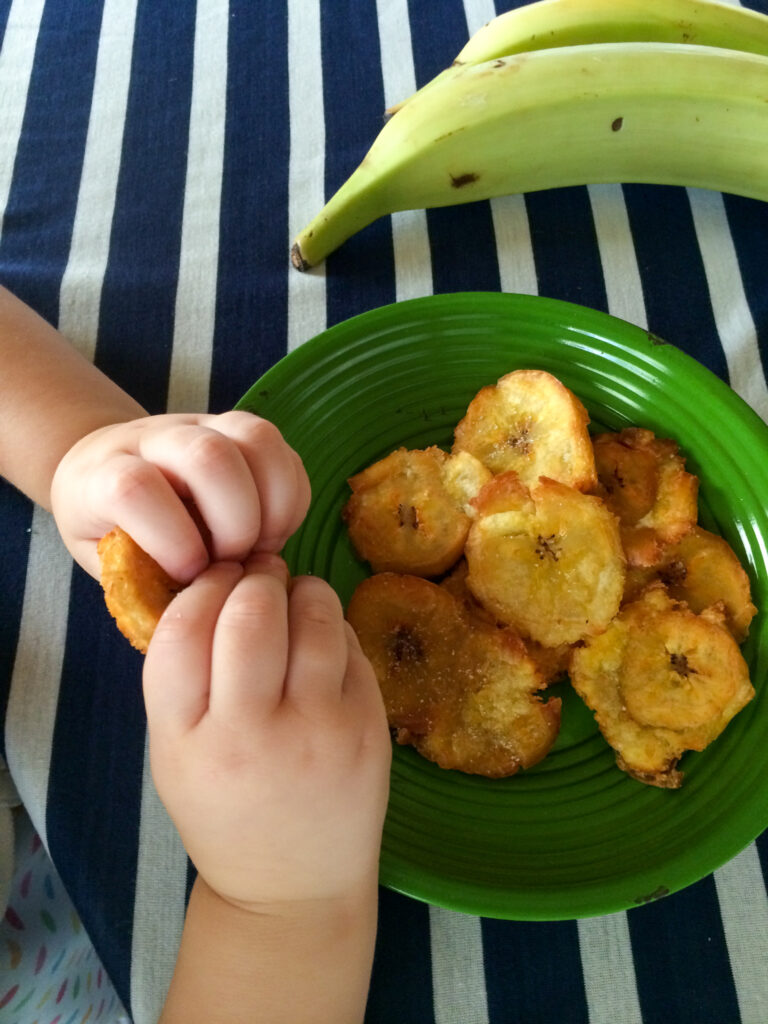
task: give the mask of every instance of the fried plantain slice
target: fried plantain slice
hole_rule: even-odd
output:
[[[374,668],[383,696],[389,722],[398,743],[411,745],[441,767],[494,778],[509,776],[542,760],[555,741],[559,728],[561,700],[542,701],[536,694],[545,682],[519,638],[512,632],[467,616],[460,601],[445,588],[417,576],[382,573],[361,582],[350,600],[346,614]]]
[[[697,523],[698,479],[685,470],[685,462],[674,440],[656,438],[652,431],[641,428],[629,427],[617,433],[605,433],[594,436],[593,443],[598,480],[595,491],[620,520],[622,537],[628,564],[635,566],[650,566],[658,561],[665,545],[677,542]]]
[[[739,644],[746,639],[752,619],[757,611],[751,599],[750,580],[733,549],[725,539],[696,525],[680,541],[663,549],[660,560],[654,567],[635,567],[628,569],[624,597],[625,603],[634,600],[651,581],[660,580],[666,587],[671,597],[684,602],[696,613],[719,603],[723,604],[728,628]]]
[[[500,623],[476,598],[467,585],[468,566],[465,558],[461,559],[450,573],[440,582],[440,586],[446,589],[461,602],[464,612],[471,617],[478,618],[488,624],[503,627],[505,623]],[[566,676],[572,647],[568,644],[562,644],[555,647],[546,647],[529,638],[521,638],[528,654],[537,666],[547,685]]]
[[[698,615],[669,596],[661,583],[654,583],[634,602],[626,606],[603,634],[588,640],[572,654],[570,669],[571,684],[594,713],[602,734],[615,752],[618,766],[639,781],[664,788],[679,788],[683,777],[676,764],[686,750],[703,750],[754,696],[747,666],[735,641],[725,627],[722,609],[714,606]]]
[[[618,611],[623,591],[625,563],[617,520],[600,499],[544,477],[529,491],[513,471],[497,475],[485,486],[475,500],[477,515],[471,526],[465,549],[469,570],[466,584],[481,604],[497,618],[549,649],[602,632]]]
[[[469,451],[495,473],[514,470],[525,484],[533,486],[542,475],[582,490],[588,490],[597,484],[594,456],[588,432],[589,416],[583,404],[560,380],[545,371],[525,369],[514,371],[502,377],[495,385],[482,388],[471,401],[463,418],[455,429],[453,452]]]
[[[460,558],[470,525],[469,502],[491,474],[479,462],[468,455],[458,459],[435,446],[422,450],[399,449],[349,479],[352,494],[342,512],[352,542],[359,555],[370,563],[375,572],[392,571],[425,576],[438,575],[448,569]]]
[[[97,548],[101,563],[101,582],[108,610],[115,620],[118,628],[136,649],[145,654],[158,621],[175,594],[183,589],[183,585],[174,580],[121,528],[116,527],[99,540]]]

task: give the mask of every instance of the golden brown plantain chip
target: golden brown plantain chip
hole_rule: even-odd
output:
[[[624,583],[625,566],[617,519],[598,498],[545,478],[529,491],[513,472],[496,475],[482,490],[475,501],[477,517],[471,526],[465,549],[469,570],[466,584],[482,605],[498,619],[550,649],[602,632],[619,609]]]
[[[598,481],[595,491],[620,520],[622,537],[628,564],[635,566],[650,566],[658,561],[665,545],[677,542],[697,523],[698,479],[685,470],[685,462],[673,440],[656,438],[650,430],[631,427],[616,433],[605,433],[594,436],[593,442]]]
[[[488,624],[508,628],[508,624],[500,623],[476,598],[467,585],[468,566],[465,558],[461,559],[450,573],[440,582],[440,586],[446,589],[460,601],[466,614],[478,618]],[[528,654],[537,666],[547,685],[563,678],[567,673],[571,650],[571,644],[562,644],[556,647],[546,647],[529,638],[521,637]]]
[[[175,594],[184,587],[174,580],[119,527],[116,527],[99,540],[97,549],[101,562],[101,581],[108,610],[115,620],[118,628],[134,647],[145,654],[158,621]]]
[[[490,474],[481,464],[467,456],[458,460],[437,447],[421,450],[408,450],[401,448],[352,477],[348,482],[353,492],[343,511],[350,538],[358,554],[370,563],[374,571],[393,571],[425,576],[436,576],[447,570],[460,558],[471,520],[468,511],[469,502]]]
[[[722,609],[710,608],[698,615],[668,596],[662,584],[651,584],[638,600],[626,606],[603,634],[589,640],[572,654],[570,673],[573,686],[593,712],[601,732],[616,754],[618,766],[641,782],[665,788],[678,788],[683,776],[676,766],[685,750],[703,750],[754,696],[747,666],[732,635],[725,629]]]
[[[529,486],[536,484],[540,476],[546,476],[582,490],[588,490],[596,484],[594,457],[588,431],[589,415],[579,399],[555,377],[545,371],[524,369],[514,371],[500,378],[496,385],[482,388],[473,399],[455,430],[453,452],[469,451],[495,473],[513,470]]]
[[[684,602],[696,613],[719,603],[723,604],[728,628],[739,644],[746,639],[751,621],[757,610],[751,599],[750,581],[736,554],[725,539],[696,525],[680,541],[663,549],[659,563],[649,568],[633,567],[628,569],[624,597],[625,602],[634,601],[651,581],[660,580],[666,587],[671,597]]]
[[[467,616],[459,600],[444,588],[415,576],[382,573],[361,582],[348,605],[347,616],[376,672],[390,723],[399,743],[412,745],[424,756],[445,768],[493,777],[506,777],[543,759],[559,732],[560,699],[543,702],[535,695],[545,682],[516,634]]]

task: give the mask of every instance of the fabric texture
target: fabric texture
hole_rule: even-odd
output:
[[[447,66],[472,32],[497,13],[493,0],[202,0],[171,3],[131,0],[0,0],[0,281],[36,309],[150,411],[226,411],[283,355],[328,326],[385,303],[427,294],[477,290],[518,292],[574,301],[624,318],[675,344],[712,370],[768,420],[768,281],[765,274],[768,204],[701,190],[643,185],[574,187],[383,218],[351,239],[310,275],[289,267],[289,242],[360,161],[382,124],[382,111]],[[156,1021],[173,966],[193,872],[153,788],[146,761],[140,659],[111,625],[97,584],[72,564],[49,517],[5,484],[0,484],[0,707],[4,754],[21,797],[118,997],[136,1024]],[[768,834],[762,835],[730,863],[682,892],[624,913],[581,921],[515,922],[464,916],[381,889],[379,930],[367,1024],[764,1024],[768,1017]],[[48,1019],[10,998],[0,1019],[29,1024]],[[768,0],[745,4],[768,15]]]

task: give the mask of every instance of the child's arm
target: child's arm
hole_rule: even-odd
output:
[[[62,538],[75,559],[93,576],[99,576],[96,542],[116,524],[122,527],[177,580],[187,583],[208,564],[209,558],[242,560],[255,548],[277,551],[303,520],[309,501],[309,483],[300,460],[271,423],[245,412],[152,416],[75,350],[62,335],[8,291],[0,287],[0,474],[43,507],[53,510]],[[207,527],[205,539],[197,527],[201,518]]]
[[[145,662],[144,678],[153,773],[159,791],[199,872],[188,910],[179,958],[161,1024],[206,1022],[221,1024],[350,1024],[363,1019],[375,938],[378,858],[388,787],[390,744],[379,688],[332,590],[319,579],[298,578],[288,594],[286,566],[275,556],[261,555],[241,567],[221,564],[211,567],[173,601],[158,625]]]
[[[132,419],[145,415],[143,408],[77,352],[59,332],[8,291],[0,286],[0,473],[40,506],[50,509],[50,486],[56,466],[70,447],[88,433],[107,424]]]

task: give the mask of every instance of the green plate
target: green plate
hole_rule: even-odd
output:
[[[314,488],[309,517],[284,550],[292,572],[324,576],[346,602],[367,571],[352,551],[339,515],[348,495],[347,478],[397,447],[450,446],[453,429],[476,391],[514,368],[539,368],[557,375],[588,407],[594,428],[646,427],[678,441],[691,471],[700,477],[700,522],[727,537],[750,574],[756,606],[768,608],[768,538],[768,427],[726,385],[679,349],[630,324],[586,308],[538,297],[490,293],[462,293],[413,300],[377,309],[341,323],[302,345],[264,375],[239,404],[275,422],[302,457]],[[498,918],[552,920],[604,914],[642,904],[697,881],[731,858],[768,826],[768,618],[760,611],[744,649],[758,695],[706,751],[682,758],[685,780],[680,791],[659,790],[633,781],[618,769],[590,714],[565,683],[557,687],[563,697],[562,731],[552,752],[541,764],[508,780],[490,780],[442,770],[408,748],[396,747],[381,859],[381,883],[416,898],[460,911]]]

